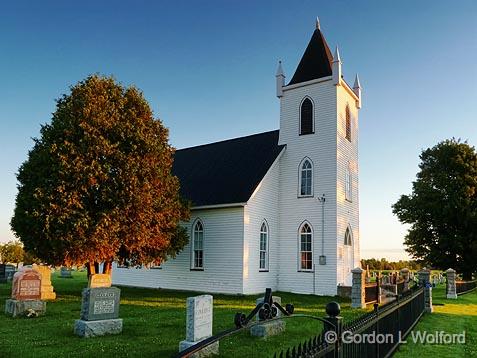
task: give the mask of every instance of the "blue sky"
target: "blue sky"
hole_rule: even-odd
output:
[[[401,194],[409,192],[417,170],[419,152],[445,138],[459,137],[477,145],[476,113],[477,90],[477,1],[463,1],[180,1],[168,2],[138,1],[131,2],[109,1],[59,1],[3,2],[0,9],[0,242],[13,239],[8,225],[13,211],[16,188],[15,172],[24,159],[42,123],[49,121],[55,108],[55,98],[68,91],[68,87],[92,73],[113,75],[124,84],[134,84],[144,91],[156,114],[170,130],[170,142],[178,148],[279,128],[279,110],[274,78],[277,62],[281,58],[289,80],[314,30],[315,15],[320,17],[322,30],[330,46],[339,45],[345,78],[350,82],[358,71],[363,88],[363,107],[360,113],[360,215],[362,256],[399,258],[403,255],[402,242],[406,230],[392,214],[390,206]]]

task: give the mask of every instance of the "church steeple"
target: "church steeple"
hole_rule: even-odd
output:
[[[309,43],[292,78],[288,85],[304,82],[332,75],[332,66],[333,56],[321,31],[319,19],[317,18],[316,23],[316,27]]]

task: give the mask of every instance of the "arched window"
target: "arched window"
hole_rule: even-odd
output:
[[[313,123],[313,104],[310,98],[305,98],[302,102],[300,110],[300,135],[312,134],[314,132]]]
[[[301,227],[299,233],[299,238],[300,250],[299,254],[300,264],[300,270],[313,270],[313,255],[312,248],[313,234],[311,226],[307,223],[304,223]]]
[[[351,246],[352,246],[352,242],[351,233],[350,227],[349,226],[346,230],[344,240],[344,245]]]
[[[268,227],[266,222],[264,221],[261,226],[260,233],[260,238],[259,265],[259,269],[263,271],[268,270],[268,265],[269,260],[268,256],[269,242],[269,232]]]
[[[299,189],[299,196],[313,196],[313,168],[311,160],[305,158],[302,162],[300,166],[299,181],[300,184]]]
[[[345,112],[346,124],[346,139],[351,142],[351,115],[349,105],[347,105],[346,108]]]
[[[203,269],[204,265],[203,259],[204,257],[203,253],[204,235],[204,230],[202,222],[199,220],[197,220],[193,228],[192,254],[192,269]]]
[[[349,162],[346,167],[345,178],[345,196],[346,200],[351,201],[352,201],[352,175],[351,166]]]

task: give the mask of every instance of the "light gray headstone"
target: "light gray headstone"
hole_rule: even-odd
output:
[[[209,295],[201,295],[187,298],[187,311],[186,340],[194,342],[210,337],[212,335],[213,313],[213,296]]]

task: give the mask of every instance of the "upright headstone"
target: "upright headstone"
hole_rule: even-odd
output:
[[[407,291],[409,289],[410,273],[408,268],[404,268],[400,270],[401,276],[404,282],[403,291]]]
[[[213,335],[212,334],[213,312],[213,297],[210,295],[200,295],[202,296],[188,297],[187,300],[186,327],[186,340],[181,341],[179,344],[179,351],[182,351]],[[206,357],[213,354],[218,354],[219,350],[219,341],[212,344],[195,353],[191,357],[193,358]]]
[[[111,275],[107,274],[92,274],[89,279],[88,283],[88,287],[92,288],[107,287],[111,287],[112,283]]]
[[[352,273],[352,286],[351,301],[352,299],[351,308],[366,308],[365,295],[365,271],[358,267],[351,271]]]
[[[92,337],[122,333],[123,320],[119,318],[120,289],[116,287],[101,287],[99,288],[85,288],[82,292],[82,304],[81,308],[80,319],[75,321],[74,330],[75,334],[82,337]]]
[[[50,267],[41,265],[37,265],[35,264],[31,267],[41,275],[41,300],[55,300],[56,298],[56,294],[53,287],[51,283],[51,271]]]
[[[431,313],[433,312],[432,299],[432,286],[430,281],[430,277],[431,271],[425,268],[418,272],[419,285],[423,287],[424,287],[424,289],[425,311]]]
[[[71,270],[65,267],[61,267],[60,272],[60,277],[63,278],[72,278],[71,271]]]
[[[24,268],[15,274],[13,280],[11,299],[7,299],[5,305],[5,313],[14,317],[21,316],[27,316],[34,317],[42,315],[46,312],[46,302],[41,301],[41,275],[37,272],[30,268]]]
[[[11,264],[7,264],[5,267],[7,282],[11,282],[13,279],[13,277],[16,272],[16,268],[15,266]]]
[[[7,282],[7,278],[6,265],[2,263],[1,265],[0,263],[0,283],[5,283]]]
[[[446,271],[447,279],[447,287],[446,292],[447,290],[447,296],[446,294],[447,299],[457,299],[456,282],[456,271],[450,268]]]
[[[250,335],[258,337],[267,337],[279,334],[285,331],[286,326],[286,322],[283,320],[274,320],[268,322],[266,321],[262,323],[255,325],[250,328]],[[281,305],[281,297],[277,296],[272,296],[272,302],[275,302]],[[256,299],[256,305],[264,301],[265,297],[261,297]],[[276,317],[281,317],[281,311],[277,309],[277,313]],[[258,312],[255,320],[260,320]]]

